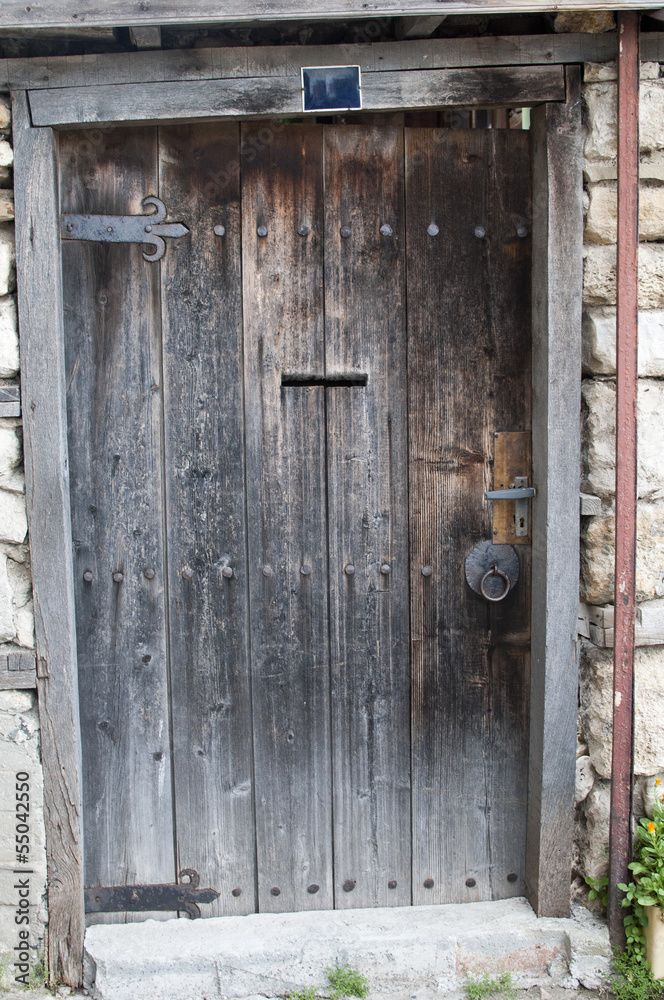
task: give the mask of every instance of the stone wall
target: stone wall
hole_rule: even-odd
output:
[[[617,210],[616,119],[617,89],[615,64],[585,65],[583,92],[586,116],[584,175],[586,216],[584,277],[582,459],[582,491],[601,497],[602,514],[582,519],[581,599],[590,605],[603,606],[613,603],[614,566],[616,231]],[[664,596],[664,310],[664,81],[659,63],[645,63],[641,70],[640,137],[641,150],[639,292],[638,484],[637,598],[643,611]],[[599,877],[607,872],[611,751],[612,689],[612,651],[585,640],[581,645],[579,740],[577,772],[577,824],[576,889],[582,893],[584,876]],[[664,647],[651,638],[635,652],[635,812],[638,817],[652,805],[655,778],[664,775]]]
[[[15,948],[23,942],[20,932],[28,927],[31,974],[33,983],[42,952],[47,915],[45,905],[46,870],[42,802],[42,775],[39,745],[39,730],[35,691],[0,690],[0,964],[4,985],[10,985],[20,970],[14,968]],[[32,650],[34,646],[34,629],[25,501],[21,429],[20,418],[0,417],[0,662],[7,653]],[[11,126],[9,101],[0,94],[0,384],[17,384],[19,367],[18,329],[15,296]],[[30,830],[28,863],[20,863],[15,837],[23,838],[26,824]],[[21,898],[29,900],[29,923],[25,924]],[[25,800],[23,786],[28,783],[29,809],[27,817],[23,811]],[[20,803],[17,811],[17,775],[21,777]]]

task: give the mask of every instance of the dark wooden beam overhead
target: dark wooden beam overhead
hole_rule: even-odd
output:
[[[360,0],[228,0],[191,0],[185,7],[180,0],[155,0],[149,4],[136,0],[108,0],[103,5],[90,0],[80,0],[75,5],[69,0],[47,0],[26,6],[25,0],[4,0],[0,13],[0,28],[62,27],[87,25],[124,26],[213,24],[239,22],[262,19],[271,21],[300,19],[321,20],[409,16],[422,17],[456,14],[497,14],[532,13],[569,10],[644,9],[661,7],[661,0],[608,0],[562,0],[554,5],[550,0],[422,0],[405,5],[404,0],[378,0],[370,6]]]

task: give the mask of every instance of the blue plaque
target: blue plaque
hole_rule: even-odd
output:
[[[304,111],[337,111],[358,110],[362,109],[360,66],[326,66],[324,67],[302,67],[302,94]]]

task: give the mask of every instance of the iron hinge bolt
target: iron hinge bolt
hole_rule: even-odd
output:
[[[225,226],[221,225],[215,225],[213,231],[216,236],[221,237],[225,236],[226,232]]]
[[[297,229],[297,233],[302,237],[308,236],[309,230],[308,226],[304,225],[299,225]]]
[[[346,574],[347,575],[351,576],[355,574],[355,568],[353,564],[347,564],[344,570]]]
[[[389,224],[385,224],[380,227],[380,234],[387,237],[393,235],[393,229]]]
[[[70,222],[66,224],[66,229],[68,232],[72,232],[74,228],[74,224]]]
[[[310,575],[312,571],[311,567],[307,564],[303,564],[300,569],[300,571],[301,575],[306,576]]]
[[[427,232],[430,237],[434,237],[438,235],[440,230],[437,224],[433,223],[428,226]]]
[[[261,225],[257,227],[257,235],[260,237],[266,237],[268,231],[266,226],[265,225]]]
[[[387,575],[391,572],[391,568],[389,564],[385,563],[380,566],[380,573],[383,575]]]
[[[428,889],[432,889],[434,886],[434,880],[431,878],[426,878],[423,883],[423,886]]]
[[[476,885],[476,881],[473,877],[466,879],[465,883],[466,887],[471,888],[475,887]]]
[[[192,579],[194,574],[193,570],[189,567],[184,567],[181,574],[184,579],[188,580]]]
[[[318,892],[320,888],[319,884],[313,883],[307,887],[307,892],[310,894],[314,894]]]
[[[150,567],[146,567],[144,570],[144,577],[149,580],[154,579],[156,572],[154,568]]]
[[[119,583],[123,581],[124,577],[122,572],[114,572],[113,574],[113,578],[114,582]]]
[[[423,566],[421,570],[421,574],[425,577],[427,577],[431,576],[432,572],[432,568],[429,566]]]
[[[83,574],[83,579],[86,583],[90,583],[93,579],[93,575],[91,571],[90,570],[86,570]]]
[[[145,228],[145,232],[149,234],[150,233],[152,232],[152,225],[146,225]]]
[[[242,889],[238,887],[235,887],[231,892],[232,896],[237,897],[241,896],[242,890]]]
[[[228,566],[224,566],[221,571],[224,578],[229,579],[233,577],[234,573],[232,567]]]
[[[393,879],[388,882],[388,888],[391,889],[396,889],[397,887],[397,881]]]
[[[352,879],[347,879],[343,884],[343,890],[346,892],[352,892],[356,885],[356,880]]]
[[[346,226],[343,226],[340,231],[340,235],[345,239],[349,238],[351,235],[351,231],[350,227]]]
[[[270,891],[273,896],[278,896],[282,893],[279,887],[273,886]]]
[[[270,578],[273,574],[273,570],[269,565],[265,565],[264,567],[263,565],[262,572],[263,576]]]
[[[481,226],[477,226],[474,230],[474,234],[478,239],[482,239],[486,236],[486,232],[485,228]]]
[[[517,881],[518,877],[519,876],[515,873],[511,873],[507,875],[507,881],[512,883]]]
[[[528,230],[525,225],[521,225],[517,227],[516,233],[519,238],[525,238],[528,234]]]

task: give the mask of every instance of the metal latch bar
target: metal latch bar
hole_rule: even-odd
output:
[[[490,500],[503,500],[514,501],[536,497],[536,489],[533,487],[515,487],[514,488],[484,492],[485,499]]]
[[[199,888],[200,876],[194,869],[183,869],[179,874],[179,878],[188,880],[173,884],[149,884],[86,888],[84,892],[85,913],[137,911],[186,911],[192,919],[200,917],[201,913],[198,903],[210,903],[219,897],[220,893],[212,888]]]

